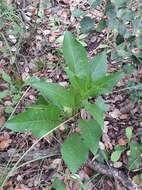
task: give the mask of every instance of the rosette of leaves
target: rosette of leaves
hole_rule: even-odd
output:
[[[6,122],[6,127],[14,131],[19,132],[30,132],[36,137],[40,138],[44,135],[54,131],[60,123],[73,116],[80,112],[80,109],[83,108],[90,114],[92,119],[84,120],[81,119],[78,121],[80,129],[80,134],[76,133],[71,135],[66,139],[61,147],[61,152],[63,159],[71,171],[71,172],[76,173],[79,168],[87,159],[89,151],[96,155],[98,150],[98,146],[102,133],[103,126],[104,120],[104,114],[108,107],[100,96],[103,94],[111,92],[113,88],[120,79],[124,76],[123,72],[119,71],[111,74],[107,74],[107,56],[105,51],[97,54],[91,62],[88,61],[87,54],[85,49],[74,37],[70,32],[65,32],[64,39],[63,50],[64,56],[67,66],[66,70],[69,80],[69,84],[68,88],[64,88],[64,87],[56,83],[51,83],[35,78],[31,78],[28,83],[30,85],[34,88],[38,90],[45,100],[39,101],[38,104],[28,109],[24,112],[14,116]],[[92,97],[96,97],[96,103],[94,104],[90,103],[89,100]]]

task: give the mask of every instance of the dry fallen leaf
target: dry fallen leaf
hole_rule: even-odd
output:
[[[118,140],[118,144],[121,146],[123,146],[127,144],[128,143],[127,139],[121,138]]]
[[[113,111],[109,113],[112,118],[119,118],[120,114],[121,114],[119,110],[120,109],[114,109]]]
[[[13,180],[8,180],[5,185],[5,189],[12,189],[13,184],[12,181]],[[0,188],[0,190],[1,190],[1,189]]]
[[[5,117],[3,116],[1,116],[0,119],[0,128],[4,125],[5,121]]]
[[[9,146],[12,141],[11,139],[6,139],[0,142],[0,150],[4,150],[5,149]]]
[[[116,168],[118,168],[122,167],[123,163],[119,161],[118,162],[114,162],[113,166]]]
[[[15,190],[29,190],[29,188],[23,184],[20,184],[16,185],[16,186]]]
[[[55,158],[50,166],[52,168],[57,170],[58,166],[59,168],[62,162],[62,160],[58,158],[56,160]]]
[[[112,150],[113,148],[113,146],[108,135],[109,134],[105,134],[105,132],[102,137],[103,143],[104,143],[105,149],[110,150],[108,149]]]
[[[9,146],[12,141],[9,136],[10,135],[5,134],[1,136],[0,137],[0,150],[4,150],[5,149]]]
[[[50,34],[48,38],[49,43],[51,43],[55,41],[55,39],[61,34],[58,32],[51,32],[51,36]]]
[[[126,114],[122,114],[121,116],[120,114],[120,119],[125,120],[123,119],[128,119],[128,116],[130,115]]]
[[[128,113],[132,110],[133,110],[135,105],[134,104],[134,103],[129,101],[129,103],[127,100],[124,106],[122,103],[120,111],[122,114]]]

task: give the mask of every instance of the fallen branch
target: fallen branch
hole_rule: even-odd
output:
[[[118,181],[125,187],[129,190],[141,190],[141,187],[140,189],[136,183],[135,185],[135,182],[122,171],[117,169],[110,166],[105,165],[98,162],[93,162],[93,164],[89,164],[89,167],[93,169],[93,170],[105,175],[109,177],[113,178],[117,181]]]
[[[135,182],[122,171],[112,167],[95,161],[95,162],[92,163],[87,165],[89,168],[93,169],[93,171],[99,172],[99,173],[115,179],[115,181],[119,181],[123,186],[129,190],[141,190]],[[60,156],[59,147],[55,147],[57,148],[51,148],[43,150],[34,150],[28,153],[23,159],[25,162],[34,160],[36,158],[42,159],[43,157],[47,156],[47,158],[55,156]],[[13,156],[11,155],[7,152],[4,152],[0,154],[0,161],[8,159],[12,156],[14,161],[18,160],[21,155],[18,153],[13,154]],[[24,164],[23,165],[24,167]]]
[[[27,161],[25,162],[33,160],[37,158],[42,158],[46,156],[49,158],[50,157],[56,156],[60,155],[60,154],[57,147],[55,148],[50,148],[42,150],[35,150],[31,151],[26,155],[25,156],[23,159],[23,161]],[[11,150],[10,150],[7,152],[1,152],[0,155],[0,163],[4,161],[9,161],[7,160],[11,159],[11,162],[17,162],[23,153],[13,152],[12,148]]]

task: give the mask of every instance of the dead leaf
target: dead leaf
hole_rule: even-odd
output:
[[[116,168],[118,168],[122,167],[123,163],[119,161],[118,162],[114,162],[113,166]]]
[[[123,105],[119,105],[121,106],[120,112],[123,114],[128,113],[133,109],[134,109],[134,105],[135,107],[134,103],[126,101],[125,105],[121,104]]]
[[[59,167],[60,167],[60,166],[62,162],[62,160],[58,158],[56,160],[55,158],[50,166],[51,168],[56,169]]]
[[[105,149],[110,150],[114,149],[113,148],[112,144],[108,135],[109,134],[105,134],[105,132],[102,137],[103,143],[104,143]]]
[[[0,150],[4,150],[5,149],[9,146],[12,141],[11,139],[6,139],[0,142]]]
[[[120,116],[120,112],[119,109],[114,109],[113,111],[109,113],[111,117],[115,118],[115,119],[119,117]]]
[[[5,135],[0,136],[0,150],[4,150],[5,149],[9,146],[12,141],[9,136],[8,134],[3,134]]]
[[[127,114],[122,114],[121,116],[120,114],[120,119],[125,120],[123,119],[127,119],[129,115]]]
[[[12,189],[13,184],[12,180],[8,180],[5,185],[5,189]],[[0,188],[0,190],[1,190],[1,189]]]
[[[125,146],[128,142],[127,139],[121,138],[118,140],[118,144],[121,146]]]
[[[28,187],[23,184],[20,184],[16,185],[16,186],[15,190],[30,190]]]
[[[51,43],[55,41],[55,39],[61,34],[58,32],[51,32],[51,34],[48,39],[49,43]]]
[[[1,116],[0,119],[0,128],[4,125],[5,121],[5,117],[3,116]]]

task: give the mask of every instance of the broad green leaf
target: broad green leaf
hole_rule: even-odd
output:
[[[26,111],[15,116],[8,120],[5,126],[5,127],[17,132],[30,132],[37,137],[39,137],[39,138],[48,132],[53,129],[58,125],[60,124],[60,113],[59,109],[55,106],[51,105],[43,106],[45,105],[39,105],[31,108]]]
[[[62,181],[57,178],[56,178],[53,183],[52,188],[54,188],[56,190],[66,190],[66,187],[63,181]]]
[[[76,74],[76,76],[82,79],[84,77],[88,79],[90,76],[89,65],[87,57],[87,54],[85,49],[74,37],[70,32],[66,32],[64,36],[63,51],[65,60],[69,68],[72,72]]]
[[[133,132],[132,127],[127,127],[125,131],[126,135],[126,136],[130,142],[131,137],[132,139]]]
[[[96,121],[100,126],[103,130],[104,124],[104,114],[107,110],[108,112],[109,106],[106,104],[105,104],[104,100],[100,97],[99,96],[96,100],[96,103],[95,104],[91,104],[87,102],[84,103],[84,106],[85,108],[89,113],[90,114],[93,116]]]
[[[93,80],[96,80],[106,75],[107,69],[107,58],[106,51],[104,51],[102,52],[97,54],[91,62],[92,63],[91,66],[91,75]]]
[[[9,91],[7,90],[0,92],[0,101],[4,98],[9,95]]]
[[[85,79],[87,78],[81,79],[79,79],[72,71],[68,70],[66,70],[67,72],[67,74],[69,78],[69,80],[71,84],[71,88],[73,88],[77,96],[81,98],[77,100],[76,98],[75,101],[81,100],[88,97],[89,95],[88,96],[89,89],[91,85],[91,84],[90,80]]]
[[[104,99],[100,96],[100,97],[97,98],[95,104],[96,105],[97,105],[99,109],[105,112],[109,110],[109,105],[105,103]]]
[[[35,78],[31,78],[29,82],[28,81],[29,85],[30,85],[35,88],[39,91],[40,91],[41,95],[47,100],[49,99],[54,105],[58,106],[64,108],[62,107],[67,107],[72,108],[74,105],[74,96],[71,92],[70,90],[66,89],[62,86],[56,83],[51,83],[40,80]]]
[[[88,33],[93,30],[95,26],[95,22],[94,19],[91,18],[87,16],[86,16],[81,20],[80,24],[81,28],[81,32],[86,33]]]
[[[61,151],[62,157],[65,162],[71,171],[72,173],[76,173],[77,171],[83,163],[87,160],[88,154],[88,149],[86,145],[78,134],[74,134],[72,135],[65,140],[61,148]]]
[[[97,105],[87,103],[89,104],[85,106],[85,108],[94,118],[100,126],[102,129],[104,125],[104,112],[100,109],[99,108]]]
[[[85,142],[85,143],[94,155],[96,155],[97,152],[99,147],[99,142],[102,134],[102,130],[100,126],[95,120],[87,120],[89,121],[80,120],[79,125],[81,129],[81,134]]]
[[[10,84],[12,83],[11,80],[10,76],[5,72],[3,70],[2,75],[2,79]]]
[[[115,150],[112,152],[111,157],[111,161],[116,162],[119,160],[122,153],[123,152],[125,151],[126,147],[124,146],[117,145],[116,147],[115,145]]]
[[[121,150],[118,150],[114,151],[111,155],[111,161],[116,162],[119,160],[121,155],[123,151]]]
[[[120,71],[119,71],[103,77],[93,82],[92,88],[91,88],[89,93],[91,97],[92,96],[97,96],[107,93],[111,92],[113,89],[113,88],[117,83],[124,75],[124,73]]]

